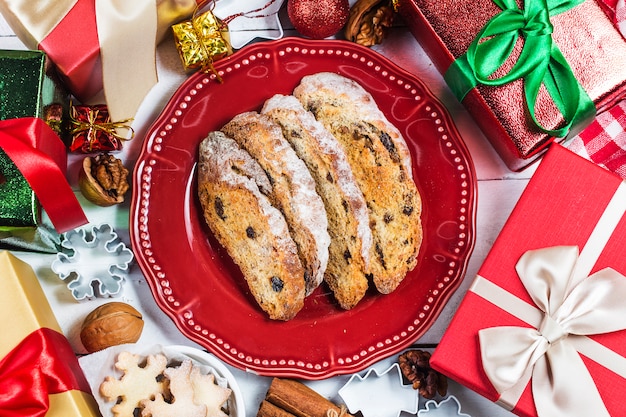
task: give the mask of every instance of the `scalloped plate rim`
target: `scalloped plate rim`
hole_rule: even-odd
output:
[[[170,317],[185,336],[203,346],[216,356],[235,367],[255,373],[271,376],[298,377],[308,379],[322,379],[332,376],[357,372],[366,368],[375,362],[396,353],[410,345],[427,331],[463,280],[475,244],[476,200],[476,178],[470,154],[446,109],[417,76],[406,71],[376,52],[346,41],[325,40],[318,41],[296,38],[284,38],[279,40],[262,42],[249,45],[232,55],[215,63],[215,67],[223,77],[231,76],[230,69],[249,58],[265,54],[276,60],[287,50],[312,51],[333,51],[371,60],[383,66],[384,71],[418,86],[438,112],[459,160],[459,166],[465,170],[467,183],[466,210],[464,247],[460,251],[456,264],[451,269],[451,279],[439,291],[431,309],[425,313],[426,321],[420,321],[408,335],[395,340],[380,342],[374,347],[370,346],[364,354],[312,364],[303,360],[275,357],[251,357],[249,352],[243,353],[229,343],[225,347],[220,335],[207,335],[195,330],[189,323],[193,321],[163,294],[170,289],[160,284],[155,272],[152,256],[146,254],[146,243],[141,236],[146,233],[139,221],[150,216],[142,213],[142,176],[146,175],[146,170],[153,171],[147,156],[154,152],[156,132],[164,128],[185,95],[186,90],[202,84],[208,79],[214,80],[214,76],[197,73],[190,76],[179,88],[149,129],[133,172],[135,184],[132,195],[130,218],[130,235],[137,262],[144,274],[159,307]],[[361,346],[355,346],[353,350],[366,349]],[[355,67],[366,64],[355,61]],[[330,357],[335,356],[331,350]],[[310,59],[315,62],[314,56]]]

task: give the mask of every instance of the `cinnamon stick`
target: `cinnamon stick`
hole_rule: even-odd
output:
[[[295,380],[288,379],[274,378],[271,383],[266,396],[267,401],[298,417],[326,417],[330,415],[346,417],[352,417],[350,414],[315,391],[302,383]]]
[[[279,407],[269,402],[264,400],[260,406],[256,417],[296,417],[288,411],[286,411]]]

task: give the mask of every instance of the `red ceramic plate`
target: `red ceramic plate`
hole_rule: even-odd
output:
[[[134,171],[135,188],[132,197],[130,224],[134,253],[158,304],[173,320],[185,335],[231,365],[264,375],[320,379],[339,374],[354,373],[412,344],[428,329],[463,278],[475,238],[475,174],[469,154],[446,110],[417,78],[401,69],[374,51],[346,41],[320,41],[286,38],[281,40],[254,44],[215,64],[224,82],[219,84],[214,76],[196,72],[181,86],[149,131]],[[198,144],[210,131],[218,129],[238,113],[260,109],[266,99],[277,93],[290,94],[303,76],[322,71],[333,71],[356,80],[371,93],[388,118],[403,132],[412,153],[415,179],[423,200],[424,237],[417,265],[393,294],[381,295],[372,291],[351,311],[339,309],[323,284],[313,293],[295,319],[287,322],[270,321],[258,307],[239,271],[205,225],[196,195],[195,175]]]

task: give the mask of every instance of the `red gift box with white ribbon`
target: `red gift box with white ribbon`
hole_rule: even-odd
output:
[[[615,416],[624,414],[623,398],[626,393],[626,273],[626,181],[559,145],[555,144],[548,150],[482,265],[431,359],[431,366],[520,416],[535,417]]]

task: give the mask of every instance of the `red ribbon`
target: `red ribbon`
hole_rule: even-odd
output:
[[[49,395],[61,393],[73,390],[79,390],[87,393],[91,392],[77,359],[67,339],[59,332],[46,328],[40,328],[29,335],[6,356],[0,362],[0,416],[5,417],[44,417],[49,408]]]
[[[65,177],[65,172],[67,163],[65,146],[58,136],[42,119],[31,117],[0,121],[0,147],[15,164],[30,185],[46,213],[57,231],[63,233],[89,222]]]

